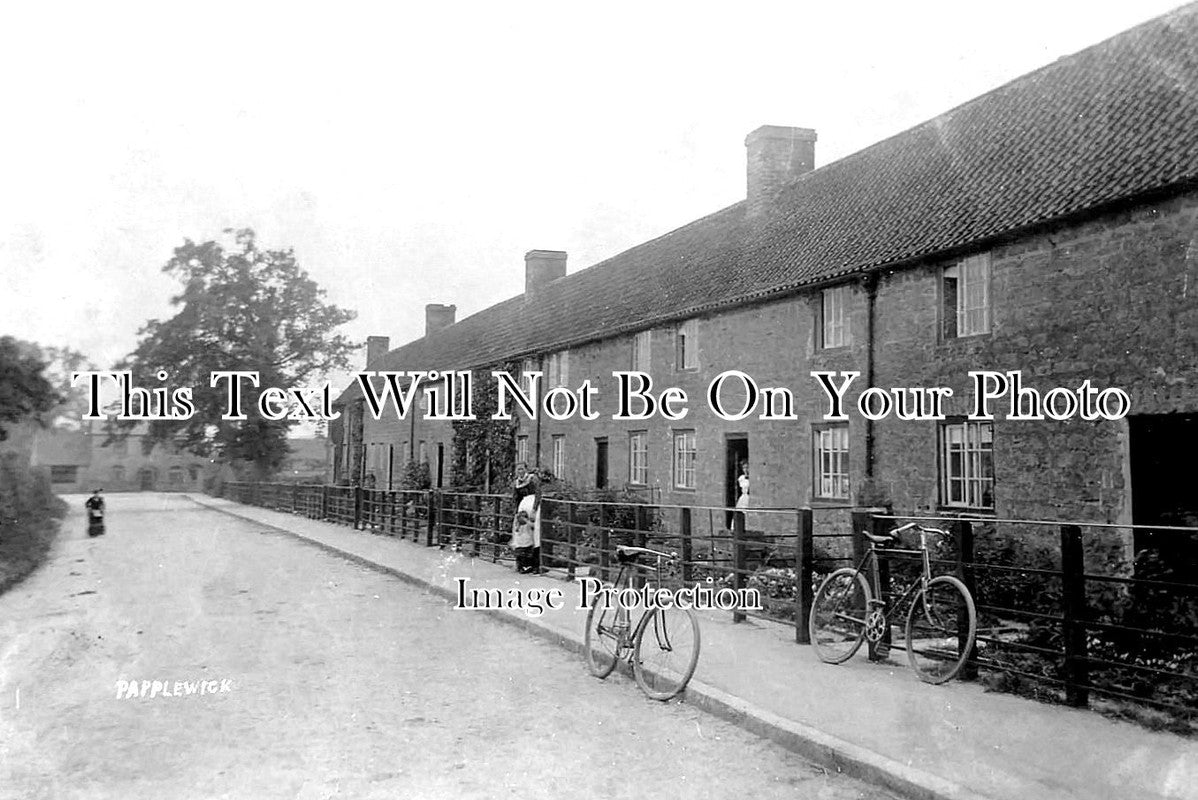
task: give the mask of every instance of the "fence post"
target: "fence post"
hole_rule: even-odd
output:
[[[869,510],[856,509],[850,513],[852,555],[853,567],[860,562],[866,551],[866,540],[864,534],[865,529],[871,529],[873,512]]]
[[[974,561],[974,536],[972,522],[957,520],[949,527],[956,543],[957,569],[957,576],[966,587],[972,597],[977,601]],[[958,676],[959,680],[976,680],[978,673],[977,662],[977,647],[976,639],[970,653]],[[968,623],[966,610],[962,608],[959,614],[958,628],[967,627]]]
[[[885,602],[887,610],[892,596],[892,586],[890,576],[890,559],[880,554],[876,561],[877,586],[872,587],[876,593],[876,598]],[[885,660],[889,654],[892,643],[892,625],[888,623],[885,627],[881,640],[876,643],[869,642],[868,652],[870,660]],[[891,529],[895,524],[893,520],[881,519],[871,515],[870,532],[876,535],[883,535]]]
[[[354,485],[354,501],[353,520],[352,524],[354,530],[360,530],[363,492],[361,485]]]
[[[328,520],[328,490],[330,488],[326,485],[321,485],[320,512],[320,520]]]
[[[734,511],[733,523],[733,589],[739,597],[744,584],[745,556],[744,538],[745,534],[745,514],[741,511]],[[746,615],[742,609],[738,607],[733,613],[733,623],[739,623],[745,621]]]
[[[605,526],[600,528],[599,554],[600,580],[605,581],[609,580],[610,549],[610,532]]]
[[[608,507],[605,503],[600,503],[599,508],[599,524],[600,528],[599,551],[600,581],[605,581],[609,580],[610,551],[610,533],[608,527]]]
[[[427,514],[426,537],[426,546],[431,547],[434,543],[434,533],[437,522],[437,500],[435,490],[429,489],[427,495]]]
[[[795,627],[795,641],[799,644],[810,644],[810,633],[808,623],[808,618],[813,600],[813,590],[812,586],[814,553],[813,552],[813,513],[811,507],[797,509],[796,513],[797,533],[796,556]]]
[[[497,496],[493,498],[493,511],[491,521],[491,525],[496,534],[506,529],[502,527],[502,499]],[[492,538],[492,563],[497,563],[499,558],[500,546]]]
[[[577,507],[575,503],[571,502],[568,507],[567,524],[568,557],[567,568],[567,581],[573,581],[576,577],[577,553],[577,542],[578,538],[577,529]]]
[[[1062,525],[1060,529],[1063,601],[1063,631],[1066,691],[1066,704],[1076,707],[1087,707],[1089,698],[1089,670],[1085,619],[1086,613],[1084,558],[1081,529],[1076,525]]]
[[[478,558],[481,553],[481,542],[483,526],[481,509],[482,507],[482,498],[478,495],[472,495],[471,507],[472,517],[471,529],[472,535],[472,558]]]
[[[692,511],[690,507],[681,507],[680,512],[680,523],[679,528],[681,539],[681,580],[684,585],[691,581],[692,569],[691,563],[693,555],[692,546]]]
[[[643,547],[647,546],[648,532],[648,519],[647,508],[643,505],[637,505],[635,509],[635,524],[636,532],[634,542],[636,546]]]

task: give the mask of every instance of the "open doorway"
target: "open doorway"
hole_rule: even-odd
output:
[[[742,466],[747,464],[749,459],[749,448],[747,436],[741,435],[729,436],[726,440],[725,475],[725,506],[729,509],[734,508],[740,492],[738,482]],[[726,514],[726,527],[731,530],[733,519],[733,513],[730,509]]]
[[[1129,430],[1133,523],[1142,525],[1198,526],[1198,485],[1193,460],[1198,450],[1198,414],[1133,415],[1128,417]],[[1198,577],[1198,535],[1175,531],[1138,531],[1135,536],[1136,552],[1148,549],[1156,550],[1163,562],[1173,564],[1189,578]]]
[[[597,489],[605,489],[608,485],[608,439],[605,437],[599,437],[595,439],[596,445],[596,460],[595,485]]]

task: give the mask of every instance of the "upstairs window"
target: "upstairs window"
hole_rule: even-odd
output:
[[[850,287],[845,285],[823,289],[821,300],[821,347],[826,349],[844,347],[851,345],[851,331],[849,323],[848,307],[851,295]]]
[[[631,369],[634,371],[639,371],[648,374],[650,371],[650,355],[651,335],[651,331],[643,331],[633,335],[632,342]]]
[[[73,483],[77,482],[77,477],[78,467],[74,465],[51,465],[50,470],[51,483]]]
[[[563,350],[548,356],[547,361],[545,389],[551,389],[568,384],[568,362],[569,350]]]
[[[516,443],[516,462],[528,464],[528,435],[517,436]]]
[[[699,367],[698,355],[699,353],[697,337],[698,327],[696,319],[690,319],[679,325],[676,334],[676,369],[681,370],[693,370]]]
[[[991,331],[990,280],[990,254],[983,254],[968,258],[953,266],[945,268],[943,273],[944,325],[945,339],[985,334]]]

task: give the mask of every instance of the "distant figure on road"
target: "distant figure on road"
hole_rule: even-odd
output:
[[[517,549],[517,571],[523,573],[538,573],[540,569],[540,521],[541,486],[537,476],[529,471],[525,462],[518,462],[516,466],[516,473],[514,487],[514,495],[517,506],[517,519],[521,511],[525,513],[532,531],[532,542],[522,558],[521,551]],[[513,547],[517,546],[513,541]]]
[[[88,523],[88,532],[89,536],[99,535],[104,533],[104,512],[105,502],[101,495],[103,489],[97,488],[93,491],[92,496],[85,501],[85,508],[87,509]]]

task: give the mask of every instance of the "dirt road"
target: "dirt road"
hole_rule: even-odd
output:
[[[201,508],[184,497],[146,494],[109,496],[109,534],[92,540],[83,535],[82,497],[67,497],[74,510],[51,563],[0,601],[0,796],[18,798],[537,798],[632,797],[875,798],[888,794],[807,765],[796,756],[685,705],[648,702],[628,679],[593,680],[576,657],[510,626],[450,608],[442,599],[249,522]]]

